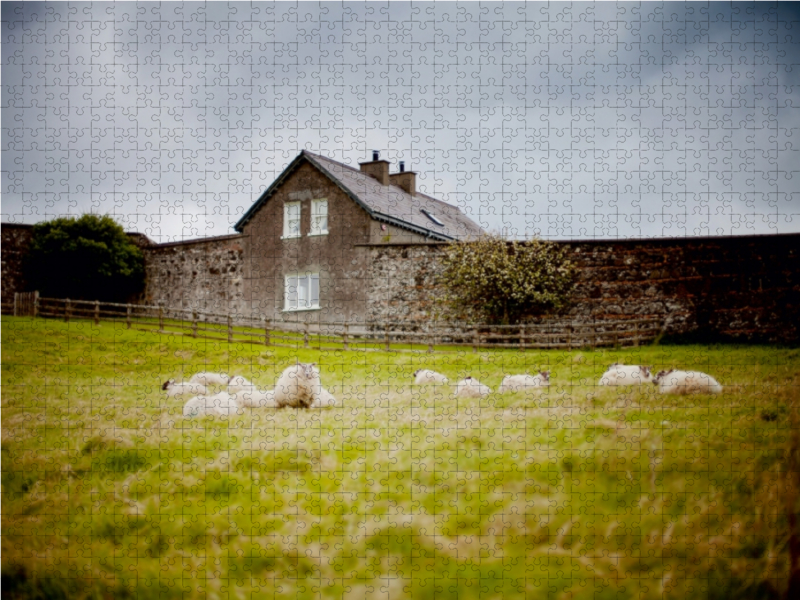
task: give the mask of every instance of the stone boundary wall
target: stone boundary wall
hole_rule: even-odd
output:
[[[147,282],[143,300],[145,304],[160,304],[172,308],[195,309],[212,312],[250,312],[244,301],[244,235],[229,235],[217,237],[154,245],[142,248],[145,256]]]
[[[0,242],[2,249],[2,256],[0,260],[2,264],[1,285],[2,305],[13,304],[15,293],[25,291],[26,282],[23,275],[23,261],[32,237],[32,225],[11,223],[3,223],[0,227]]]
[[[568,248],[570,258],[578,266],[578,284],[569,316],[579,322],[631,316],[664,318],[667,334],[693,334],[710,338],[793,343],[799,339],[798,324],[800,320],[800,234],[635,240],[605,240],[581,242],[558,242]],[[407,320],[422,323],[446,314],[435,279],[441,268],[442,245],[371,245],[367,320]]]

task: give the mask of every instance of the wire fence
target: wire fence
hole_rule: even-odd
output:
[[[582,320],[544,319],[539,322],[514,325],[471,324],[454,322],[352,321],[325,321],[312,318],[272,321],[263,316],[169,308],[164,306],[47,298],[40,298],[37,291],[24,294],[15,294],[13,315],[66,320],[88,319],[98,324],[102,321],[123,323],[127,329],[146,330],[166,334],[269,346],[325,350],[421,352],[474,350],[497,348],[525,350],[530,349],[565,349],[636,346],[654,341],[663,331],[663,320],[655,317]]]

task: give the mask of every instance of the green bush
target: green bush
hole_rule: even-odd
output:
[[[540,240],[521,242],[508,242],[495,233],[471,242],[454,242],[446,248],[442,284],[447,291],[445,300],[459,316],[491,323],[517,323],[524,317],[557,311],[567,306],[574,287],[574,267],[566,257],[566,251],[556,244]]]
[[[114,301],[125,301],[143,289],[145,279],[144,258],[142,253],[120,226],[111,217],[86,214],[78,218],[58,218],[35,225],[25,267],[26,276],[31,288],[38,290],[45,297]]]

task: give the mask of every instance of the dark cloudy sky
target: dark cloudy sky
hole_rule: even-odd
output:
[[[394,165],[401,159],[417,173],[420,190],[462,207],[478,224],[517,237],[574,238],[727,235],[800,231],[800,11],[795,3],[342,3],[2,3],[2,220],[31,223],[62,214],[111,213],[126,227],[162,241],[232,233],[232,225],[303,148],[357,167],[375,148]]]

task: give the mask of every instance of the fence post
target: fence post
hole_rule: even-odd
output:
[[[520,324],[520,350],[523,351],[525,350],[525,333],[526,329],[524,324]]]
[[[19,293],[15,292],[14,295],[13,316],[18,316],[18,299]]]
[[[94,323],[95,325],[99,325],[99,300],[95,300],[94,311]]]
[[[436,325],[434,322],[434,326],[430,330],[428,334],[428,352],[429,354],[434,352],[435,332]]]
[[[303,340],[304,348],[309,348],[309,324],[307,320],[305,320],[304,323]]]
[[[232,317],[229,313],[227,316],[227,324],[228,342],[231,343],[233,342],[233,326]]]
[[[264,323],[264,329],[265,345],[268,346],[270,345],[270,320],[265,317],[263,317]]]
[[[67,298],[65,304],[65,322],[69,323],[70,313],[71,303],[69,298]]]
[[[34,295],[34,317],[38,317],[39,315],[39,292],[35,290]]]
[[[385,351],[389,352],[390,348],[389,327],[388,321],[386,324],[385,322]]]
[[[572,341],[573,325],[571,321],[568,325],[567,330],[568,335],[567,339],[568,349],[571,350],[573,349]]]
[[[348,338],[349,328],[349,323],[345,321],[344,325],[344,329],[342,337],[343,339],[343,348],[345,351],[349,350],[349,342]]]
[[[159,305],[158,315],[159,323],[159,331],[163,332],[164,328],[163,315],[163,306]]]
[[[479,336],[479,330],[477,326],[474,327],[473,346],[473,352],[477,352],[478,351],[479,343],[480,343]]]
[[[126,307],[126,328],[129,329],[131,328],[131,315],[132,309],[131,304],[127,304]]]

